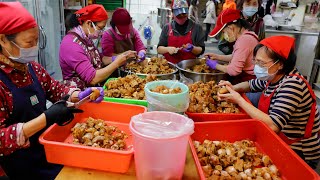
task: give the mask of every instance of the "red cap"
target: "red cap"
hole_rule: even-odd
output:
[[[294,49],[295,43],[295,38],[294,38],[287,36],[273,36],[266,38],[259,43],[271,49],[278,54],[286,59],[287,59],[292,48],[293,49]]]
[[[0,4],[0,34],[10,35],[13,34],[21,32],[38,26],[35,20],[31,14],[24,8],[20,2],[3,2],[1,3]]]
[[[218,17],[216,24],[214,29],[210,32],[209,37],[214,37],[221,32],[226,25],[227,23],[234,22],[239,19],[240,19],[240,11],[238,10],[231,9],[227,9],[223,11],[222,11]]]
[[[98,4],[91,4],[93,5],[89,5],[75,12],[76,16],[77,15],[79,23],[82,24],[83,21],[90,20],[93,22],[97,22],[101,21],[106,20],[108,19],[108,15],[107,12],[102,5]]]
[[[121,34],[129,34],[132,28],[132,24],[131,17],[128,11],[124,8],[117,8],[114,12],[111,20],[112,22],[117,28]]]

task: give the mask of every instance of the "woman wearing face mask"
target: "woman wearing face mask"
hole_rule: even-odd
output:
[[[241,82],[256,78],[253,72],[254,65],[252,62],[252,55],[254,47],[258,44],[258,40],[256,35],[254,32],[247,30],[250,28],[248,24],[244,19],[240,19],[240,11],[236,10],[229,9],[222,11],[219,16],[215,27],[208,37],[214,37],[221,32],[223,35],[225,40],[229,42],[235,42],[234,49],[231,55],[220,55],[212,53],[207,53],[204,55],[208,58],[207,60],[207,64],[210,68],[219,70],[228,74],[229,75],[228,80],[235,84]],[[228,62],[228,65],[219,64],[217,60]]]
[[[102,5],[93,4],[85,7],[75,12],[70,19],[70,24],[72,28],[63,39],[60,46],[60,64],[62,71],[63,79],[65,84],[75,86],[81,89],[90,86],[102,86],[104,81],[120,66],[124,64],[128,58],[136,56],[135,52],[128,51],[121,54],[110,64],[108,58],[101,56],[94,44],[93,41],[101,36],[106,25],[108,17],[107,13]],[[109,64],[109,65],[104,67],[103,66]]]
[[[77,89],[68,87],[51,78],[47,72],[41,65],[34,61],[38,55],[38,37],[39,31],[35,20],[27,10],[18,2],[0,3],[0,100],[0,164],[6,174],[11,180],[22,179],[54,179],[61,169],[61,165],[52,164],[47,162],[43,146],[38,141],[40,135],[52,124],[64,125],[69,122],[74,118],[74,113],[79,113],[83,111],[67,106],[66,100],[76,102],[91,94],[93,88],[89,88],[84,91]],[[97,103],[103,100],[103,89],[99,87],[100,95],[96,100]],[[54,103],[48,110],[46,107],[46,98]]]
[[[107,59],[110,62],[114,61],[118,55],[124,52],[130,50],[138,52],[138,61],[144,61],[146,54],[146,49],[140,37],[139,33],[132,25],[132,19],[128,11],[124,8],[117,8],[113,13],[110,23],[112,27],[104,32],[101,43],[103,54]]]
[[[217,94],[220,99],[229,101],[238,104],[251,118],[258,119],[264,122],[273,130],[278,133],[281,139],[285,142],[303,159],[314,169],[316,168],[320,158],[320,154],[319,137],[318,133],[320,129],[319,113],[316,104],[316,97],[311,87],[303,76],[295,69],[296,56],[294,52],[294,45],[295,39],[287,36],[274,36],[263,40],[255,47],[253,60],[255,64],[254,71],[258,79],[252,80],[238,84],[232,86],[228,81],[221,81],[218,85],[227,87],[229,94]],[[262,91],[259,103],[258,108],[245,101],[238,92],[250,92]]]
[[[204,37],[204,33],[202,27],[198,24],[189,19],[188,18],[188,5],[186,0],[175,0],[172,6],[173,18],[174,20],[163,27],[159,40],[158,47],[158,53],[163,54],[165,58],[169,61],[173,63],[177,63],[183,60],[190,59],[194,59],[205,51]]]
[[[263,19],[259,16],[259,7],[261,7],[261,0],[239,0],[236,8],[242,11],[242,18],[246,20],[250,25],[252,30],[258,35],[258,39],[261,40],[265,38],[265,31]]]

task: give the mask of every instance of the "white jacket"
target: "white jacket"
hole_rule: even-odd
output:
[[[204,23],[211,24],[215,24],[216,20],[216,14],[215,5],[213,1],[211,0],[209,0],[206,4],[206,17],[203,22]]]

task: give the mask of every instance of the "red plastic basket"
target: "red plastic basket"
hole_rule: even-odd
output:
[[[108,102],[103,102],[99,103],[87,103],[80,106],[80,109],[84,110],[85,113],[77,114],[72,122],[66,126],[59,126],[55,124],[48,128],[39,138],[40,143],[44,145],[47,161],[53,163],[77,167],[108,171],[123,173],[127,172],[133,155],[132,138],[129,128],[129,123],[132,116],[141,113],[146,112],[146,108],[142,106],[123,104]],[[121,130],[127,133],[129,137],[126,141],[128,148],[122,151],[91,147],[72,144],[71,128],[78,122],[83,122],[87,117],[98,118],[107,121],[107,124],[116,126]]]
[[[191,137],[189,141],[194,159],[201,179],[204,180],[205,178],[204,174],[197,156],[197,154],[192,142],[194,140],[202,142],[206,139],[220,141],[225,140],[231,142],[247,139],[254,141],[259,151],[268,155],[279,170],[282,179],[293,180],[312,180],[319,179],[318,174],[311,168],[286,144],[280,139],[276,133],[275,133],[261,121],[253,119],[239,121],[235,120],[211,122],[201,122],[195,123],[195,132]]]
[[[241,113],[199,113],[185,112],[186,115],[190,118],[196,122],[216,121],[231,120],[249,119],[251,118],[245,111],[240,108]],[[251,103],[250,101],[245,94],[242,94],[242,96],[247,102]]]

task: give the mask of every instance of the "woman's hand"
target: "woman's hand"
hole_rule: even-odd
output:
[[[176,54],[179,50],[179,48],[173,47],[166,47],[167,53],[171,54],[169,55]]]
[[[126,51],[116,56],[113,62],[117,64],[118,68],[119,67],[126,63],[127,60],[131,58],[135,58],[137,57],[137,53],[134,51],[128,50],[130,51]]]
[[[220,60],[219,55],[214,53],[205,53],[204,56],[206,58],[208,58],[212,60]]]
[[[234,90],[234,88],[232,84],[228,81],[222,80],[220,80],[220,82],[218,84],[219,87],[224,86],[228,86]]]
[[[235,91],[230,87],[227,84],[226,87],[229,92],[230,93],[224,94],[220,94],[218,91],[218,100],[223,100],[237,104],[238,104],[238,103],[242,98],[242,97],[239,93]]]

